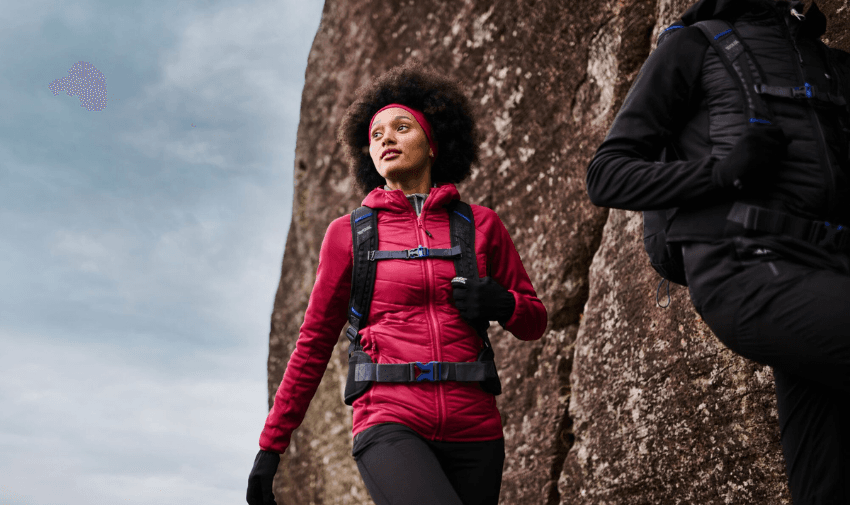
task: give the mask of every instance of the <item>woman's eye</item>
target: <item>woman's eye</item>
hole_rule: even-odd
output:
[[[400,125],[397,130],[398,131],[399,131],[403,128],[409,128],[409,126],[407,125]]]

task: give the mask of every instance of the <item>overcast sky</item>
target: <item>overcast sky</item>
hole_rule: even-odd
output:
[[[0,11],[0,262],[0,505],[185,504],[244,504],[245,487],[267,410],[265,384],[270,318],[290,216],[295,137],[307,57],[321,17],[321,0],[73,1],[31,0],[5,3]],[[105,108],[98,110],[101,97],[67,95],[80,75],[89,85],[101,76],[106,92]]]

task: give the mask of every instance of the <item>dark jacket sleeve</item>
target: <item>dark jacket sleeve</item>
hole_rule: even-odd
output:
[[[670,34],[648,58],[631,88],[604,141],[597,151],[588,168],[586,184],[589,196],[594,205],[633,210],[648,210],[678,207],[687,202],[717,190],[712,178],[713,158],[673,161],[664,163],[658,162],[662,149],[668,146],[685,124],[701,98],[700,80],[703,60],[709,44],[698,28],[681,28]]]

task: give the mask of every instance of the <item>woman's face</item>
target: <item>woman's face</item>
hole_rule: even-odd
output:
[[[374,119],[370,133],[370,155],[379,174],[388,181],[406,181],[423,177],[426,173],[430,174],[433,154],[430,149],[427,136],[422,128],[410,113],[400,108],[390,108],[380,112]]]

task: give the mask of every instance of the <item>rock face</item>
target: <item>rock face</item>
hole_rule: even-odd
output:
[[[361,203],[334,137],[338,123],[358,86],[413,56],[463,81],[474,104],[484,137],[481,163],[460,189],[463,200],[492,207],[502,218],[550,315],[548,332],[539,342],[521,343],[504,332],[492,332],[505,391],[498,399],[503,418],[507,450],[501,504],[706,503],[788,503],[770,370],[744,361],[719,345],[692,309],[684,288],[673,288],[670,309],[655,307],[656,274],[648,267],[642,248],[639,214],[595,208],[585,196],[585,169],[656,37],[690,3],[679,0],[497,0],[493,2],[422,0],[377,3],[365,0],[326,0],[321,25],[309,57],[296,150],[295,203],[272,320],[269,361],[269,399],[270,403],[294,346],[315,276],[319,247],[328,223]],[[347,342],[342,338],[315,398],[278,471],[276,494],[287,504],[371,504],[351,456],[351,411],[342,404]],[[844,0],[834,0],[819,7],[831,17],[830,43],[847,49],[850,8]]]

